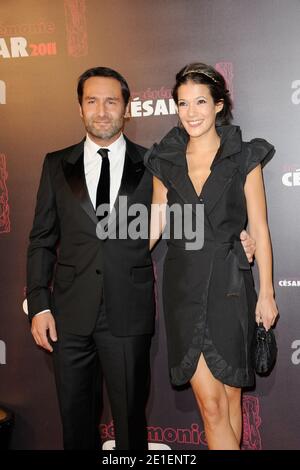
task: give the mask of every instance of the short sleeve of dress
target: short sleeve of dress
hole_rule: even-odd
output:
[[[263,167],[271,160],[275,153],[275,147],[264,139],[256,138],[247,143],[246,157],[243,163],[244,167],[243,169],[246,175],[251,172],[254,168],[260,164]]]
[[[186,151],[186,146],[188,141],[188,137],[185,131],[178,127],[174,127],[166,134],[158,144],[155,143],[146,153],[144,157],[144,163],[146,167],[154,176],[158,177],[167,188],[169,187],[169,175],[173,165],[182,165],[182,156]]]

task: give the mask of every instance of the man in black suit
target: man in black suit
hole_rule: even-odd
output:
[[[122,134],[124,118],[128,111],[130,92],[125,79],[117,72],[108,68],[98,67],[86,71],[79,79],[77,90],[81,116],[87,132],[86,138],[78,144],[47,155],[44,162],[28,254],[27,297],[33,335],[36,343],[53,353],[57,388],[62,419],[65,449],[96,449],[99,445],[100,389],[102,374],[106,383],[113,416],[117,449],[147,449],[145,409],[150,380],[149,351],[154,322],[153,270],[147,238],[130,239],[111,236],[102,241],[97,237],[96,230],[99,219],[95,212],[97,203],[107,203],[118,213],[120,196],[127,197],[127,204],[141,203],[150,210],[152,191],[152,178],[143,165],[144,148],[133,143]],[[48,287],[54,278],[52,293]]]
[[[133,217],[124,217],[120,209],[126,196],[127,207],[137,203],[144,205],[149,215],[152,195],[152,177],[143,164],[144,148],[133,143],[123,135],[124,118],[128,112],[130,92],[125,79],[116,71],[102,66],[85,71],[79,79],[77,90],[81,116],[88,135],[82,142],[62,150],[48,154],[45,159],[38,194],[35,214],[28,252],[27,283],[27,299],[33,337],[38,345],[53,353],[57,389],[63,426],[64,449],[96,449],[100,446],[98,433],[102,376],[106,383],[113,417],[117,449],[147,449],[147,442],[145,411],[150,379],[149,353],[154,320],[153,270],[147,237],[116,236],[127,228]],[[111,224],[106,224],[96,208],[100,205],[111,209]],[[248,247],[248,258],[251,259],[254,249],[248,236],[243,247]],[[110,235],[102,240],[96,235],[104,232]],[[103,230],[99,231],[99,219]],[[53,291],[49,288],[53,280]],[[115,212],[122,217],[114,217]]]

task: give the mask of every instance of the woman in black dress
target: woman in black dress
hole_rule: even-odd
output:
[[[272,262],[271,245],[267,223],[265,195],[261,168],[270,160],[274,153],[274,147],[261,138],[244,143],[239,127],[230,125],[232,104],[224,79],[213,67],[200,63],[194,63],[183,68],[177,75],[173,93],[182,127],[173,128],[159,144],[152,147],[146,155],[146,165],[154,175],[154,188],[152,212],[152,246],[163,228],[170,207],[184,208],[190,206],[193,227],[197,227],[197,207],[204,206],[204,242],[202,248],[192,249],[183,229],[183,236],[174,235],[180,211],[173,217],[169,217],[169,231],[168,248],[164,268],[163,291],[169,362],[171,380],[174,385],[180,385],[190,382],[203,419],[209,449],[239,449],[242,430],[241,388],[254,384],[254,372],[251,361],[251,345],[256,321],[262,321],[267,330],[273,325],[277,315],[272,279]],[[238,236],[248,223],[250,234],[256,241],[256,258],[259,271],[260,289],[257,299],[251,270]],[[186,223],[183,216],[182,225]]]

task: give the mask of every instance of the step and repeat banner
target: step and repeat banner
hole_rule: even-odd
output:
[[[0,7],[0,299],[0,404],[15,412],[15,421],[12,437],[12,449],[61,449],[61,433],[51,356],[37,347],[33,341],[24,309],[26,252],[42,163],[46,153],[79,142],[85,134],[79,115],[76,93],[77,78],[86,69],[95,66],[108,66],[116,69],[126,77],[132,91],[131,116],[124,132],[133,140],[147,147],[159,139],[177,122],[176,110],[170,94],[175,74],[186,62],[199,61],[214,65],[225,77],[234,99],[234,122],[243,128],[244,141],[261,136],[276,145],[276,156],[264,171],[269,220],[274,252],[274,281],[280,317],[276,330],[279,352],[276,367],[269,377],[257,378],[256,388],[243,392],[243,448],[251,450],[266,449],[300,449],[300,422],[299,399],[300,377],[300,255],[299,245],[300,225],[300,74],[299,47],[300,0],[153,0],[0,0]],[[190,387],[174,390],[169,383],[166,354],[166,343],[161,301],[162,266],[166,248],[162,241],[154,251],[157,308],[156,331],[152,345],[152,377],[151,394],[147,408],[149,440],[153,448],[191,449],[207,449],[203,427]],[[105,448],[112,448],[114,436],[109,408],[106,404],[101,420],[101,432]]]

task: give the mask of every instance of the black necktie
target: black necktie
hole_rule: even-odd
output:
[[[97,152],[101,155],[102,159],[101,171],[97,188],[96,203],[96,212],[98,207],[102,204],[110,204],[110,164],[109,160],[108,155],[109,150],[105,148],[100,148]],[[103,215],[98,217],[99,221],[108,214],[106,213]]]

